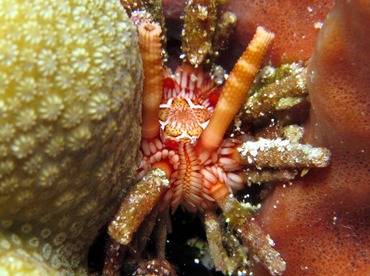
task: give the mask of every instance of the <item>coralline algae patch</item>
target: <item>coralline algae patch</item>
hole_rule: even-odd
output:
[[[87,249],[101,227],[113,214],[136,169],[135,162],[139,133],[140,98],[142,71],[137,45],[136,31],[119,3],[115,1],[0,1],[0,222],[0,274],[51,272],[55,270],[82,271],[86,261]]]

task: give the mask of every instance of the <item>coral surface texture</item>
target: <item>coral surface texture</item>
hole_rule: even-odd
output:
[[[114,213],[136,170],[137,148],[140,131],[140,102],[142,67],[138,51],[136,31],[118,1],[14,1],[0,0],[0,235],[0,275],[51,275],[64,272],[82,274],[87,273],[87,255],[89,247],[101,228]]]

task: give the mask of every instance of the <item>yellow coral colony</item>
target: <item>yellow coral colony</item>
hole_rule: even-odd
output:
[[[84,0],[56,1],[48,0],[18,1],[0,0],[0,249],[0,275],[14,275],[18,273],[25,275],[53,274],[59,272],[87,273],[85,265],[88,248],[100,228],[113,214],[136,169],[135,162],[140,134],[140,99],[142,68],[138,52],[136,32],[118,1],[100,1]]]

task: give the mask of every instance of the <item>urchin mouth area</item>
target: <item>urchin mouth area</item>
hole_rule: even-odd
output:
[[[171,98],[165,103],[160,105],[159,117],[160,121],[161,127],[164,133],[168,138],[178,140],[187,140],[194,141],[199,137],[203,130],[208,124],[211,117],[212,113],[206,105],[193,103],[191,99],[175,98]]]

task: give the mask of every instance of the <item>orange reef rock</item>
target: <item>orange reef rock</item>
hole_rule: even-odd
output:
[[[276,243],[276,249],[280,252],[287,263],[286,275],[370,275],[370,196],[370,182],[369,178],[370,150],[369,106],[370,68],[370,40],[368,34],[370,23],[370,2],[365,0],[356,0],[350,1],[338,0],[321,29],[313,56],[310,62],[307,79],[312,106],[310,120],[306,128],[306,142],[328,148],[333,152],[330,167],[321,170],[313,169],[304,177],[290,185],[280,185],[267,197],[259,214],[258,221]],[[256,268],[256,274],[260,275],[264,273]]]
[[[250,40],[253,35],[253,31],[256,26],[260,25],[264,26],[276,34],[276,38],[267,56],[265,60],[272,60],[276,65],[282,62],[291,62],[295,60],[306,59],[310,57],[312,53],[319,28],[333,4],[334,0],[305,0],[301,1],[291,0],[280,1],[262,0],[253,1],[237,0],[230,0],[225,8],[235,13],[238,19],[238,23],[236,27],[235,34],[238,43],[244,45]]]

